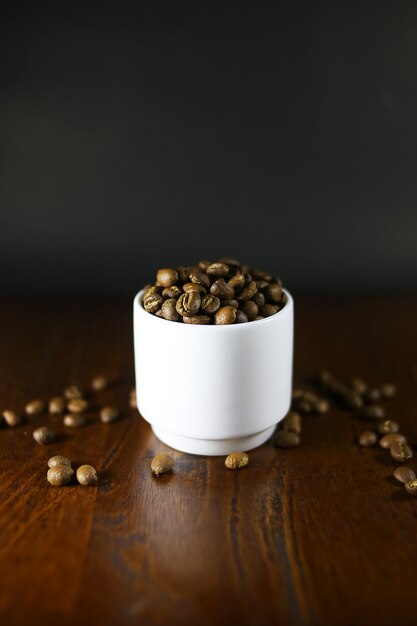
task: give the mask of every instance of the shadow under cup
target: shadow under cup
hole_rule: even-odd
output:
[[[226,455],[233,451],[249,450],[262,444],[271,436],[277,424],[288,412],[291,400],[293,345],[293,299],[286,290],[287,302],[281,311],[263,320],[231,325],[194,325],[168,321],[146,312],[142,305],[143,290],[134,298],[134,342],[137,402],[140,413],[151,425],[154,433],[162,442],[173,448],[187,453],[207,455]]]

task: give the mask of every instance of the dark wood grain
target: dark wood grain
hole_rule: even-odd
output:
[[[0,429],[0,622],[5,625],[43,623],[52,618],[63,624],[129,625],[134,624],[206,625],[228,623],[247,625],[407,625],[416,623],[415,586],[417,570],[417,499],[408,496],[391,475],[395,466],[387,453],[377,449],[360,449],[354,442],[363,424],[344,411],[333,410],[325,416],[306,418],[300,448],[276,451],[269,443],[251,452],[249,467],[235,473],[224,469],[223,458],[206,458],[175,453],[175,472],[156,478],[151,475],[148,464],[156,451],[169,450],[154,438],[148,425],[128,405],[128,393],[133,383],[131,302],[123,298],[3,298],[0,303],[1,335],[0,358],[0,407],[22,409],[28,399],[53,396],[72,380],[87,383],[95,373],[106,372],[116,381],[112,388],[97,395],[99,402],[110,401],[125,409],[121,420],[105,426],[92,417],[87,427],[68,433],[57,418],[35,417],[17,429]],[[414,442],[417,436],[417,297],[317,297],[296,298],[295,379],[297,383],[323,365],[342,378],[359,373],[372,383],[391,381],[398,383],[399,395],[386,403],[388,414],[400,422],[404,433]],[[87,462],[96,466],[101,480],[97,488],[80,487],[53,488],[46,482],[46,461],[55,452],[68,456],[75,465]],[[61,436],[57,442],[41,448],[31,437],[35,426],[51,422]],[[417,470],[417,459],[409,464]]]

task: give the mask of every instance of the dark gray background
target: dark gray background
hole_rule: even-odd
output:
[[[290,289],[391,289],[417,287],[417,2],[200,3],[150,2],[128,9],[106,4],[87,13],[88,4],[51,5],[55,9],[11,8],[1,18],[0,183],[0,287],[4,290],[137,290],[158,268],[227,254],[280,274]]]

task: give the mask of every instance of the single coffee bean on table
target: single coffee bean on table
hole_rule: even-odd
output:
[[[65,457],[61,455],[55,455],[48,460],[48,467],[51,468],[60,465],[65,465],[71,467],[71,463],[70,460]]]
[[[74,384],[66,387],[63,392],[64,396],[67,400],[71,400],[84,397],[83,396],[83,392],[79,386]]]
[[[400,433],[393,433],[385,435],[379,440],[379,444],[382,448],[386,449],[389,449],[393,444],[398,443],[406,443],[406,437]]]
[[[151,469],[154,475],[159,475],[171,471],[173,466],[174,461],[173,461],[172,457],[165,453],[157,453],[151,462]]]
[[[406,442],[394,442],[390,447],[390,453],[393,459],[400,462],[404,463],[409,459],[413,457],[413,453],[411,449]]]
[[[41,445],[45,445],[53,441],[55,437],[55,433],[48,427],[44,426],[38,428],[33,431],[33,437],[37,443]]]
[[[23,420],[21,416],[15,411],[11,410],[4,410],[2,416],[3,419],[7,425],[8,426],[13,428],[21,424]]]
[[[89,405],[89,404],[85,399],[79,398],[71,400],[67,403],[67,407],[70,412],[75,413],[82,413],[86,411]]]
[[[66,404],[65,398],[62,396],[56,396],[52,398],[51,398],[49,402],[48,407],[49,413],[54,415],[57,414],[61,414],[64,412]]]
[[[378,424],[378,432],[383,435],[386,434],[397,433],[399,430],[399,425],[396,421],[390,420],[386,420]]]
[[[299,435],[302,431],[302,419],[300,414],[294,411],[290,411],[283,419],[279,426],[282,430],[286,430],[291,431]]]
[[[103,390],[107,388],[109,384],[109,382],[108,378],[104,375],[97,375],[92,379],[91,383],[91,387],[93,391],[99,391]]]
[[[375,419],[379,420],[385,418],[385,410],[382,406],[378,405],[373,405],[365,407],[361,410],[360,417],[364,419]]]
[[[77,469],[76,474],[77,481],[82,485],[87,486],[92,486],[97,484],[98,480],[97,472],[93,466],[86,464],[84,464]]]
[[[397,468],[396,469],[393,474],[394,478],[400,482],[402,483],[406,483],[410,481],[416,480],[416,476],[413,470],[410,468],[402,466]]]
[[[77,413],[72,413],[64,416],[63,421],[64,426],[71,428],[78,428],[84,426],[86,423],[86,419],[84,415]]]
[[[69,466],[65,464],[61,464],[50,467],[47,473],[47,479],[50,484],[54,486],[64,486],[68,485],[72,482],[74,474],[74,470]]]
[[[379,390],[381,395],[383,399],[389,399],[393,397],[396,393],[397,392],[397,388],[395,384],[391,383],[384,383],[380,388]]]
[[[244,452],[232,452],[226,457],[225,462],[225,466],[229,469],[235,470],[236,469],[240,469],[248,465],[249,459],[248,455]]]
[[[40,399],[36,399],[26,404],[25,409],[26,414],[31,416],[34,415],[38,415],[45,411],[45,403]]]
[[[359,445],[363,447],[367,447],[375,445],[378,439],[378,438],[375,432],[371,431],[364,431],[359,435],[358,442],[359,440]]]
[[[300,445],[300,438],[298,434],[289,430],[278,430],[275,434],[273,438],[273,443],[275,447],[295,447]]]
[[[417,496],[417,479],[414,479],[405,483],[405,488],[406,490],[410,495]]]
[[[100,411],[100,418],[101,422],[106,423],[110,423],[118,419],[119,415],[119,411],[116,407],[112,406],[104,406]]]

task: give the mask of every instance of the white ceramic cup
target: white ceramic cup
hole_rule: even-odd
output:
[[[278,423],[289,410],[291,398],[293,341],[293,300],[287,291],[287,304],[280,312],[262,320],[232,325],[193,325],[168,321],[148,313],[142,307],[143,290],[134,299],[134,335],[137,403],[141,415],[151,424],[154,434],[168,446],[187,453],[207,455],[226,455],[233,451],[248,450],[260,445],[270,437]]]

